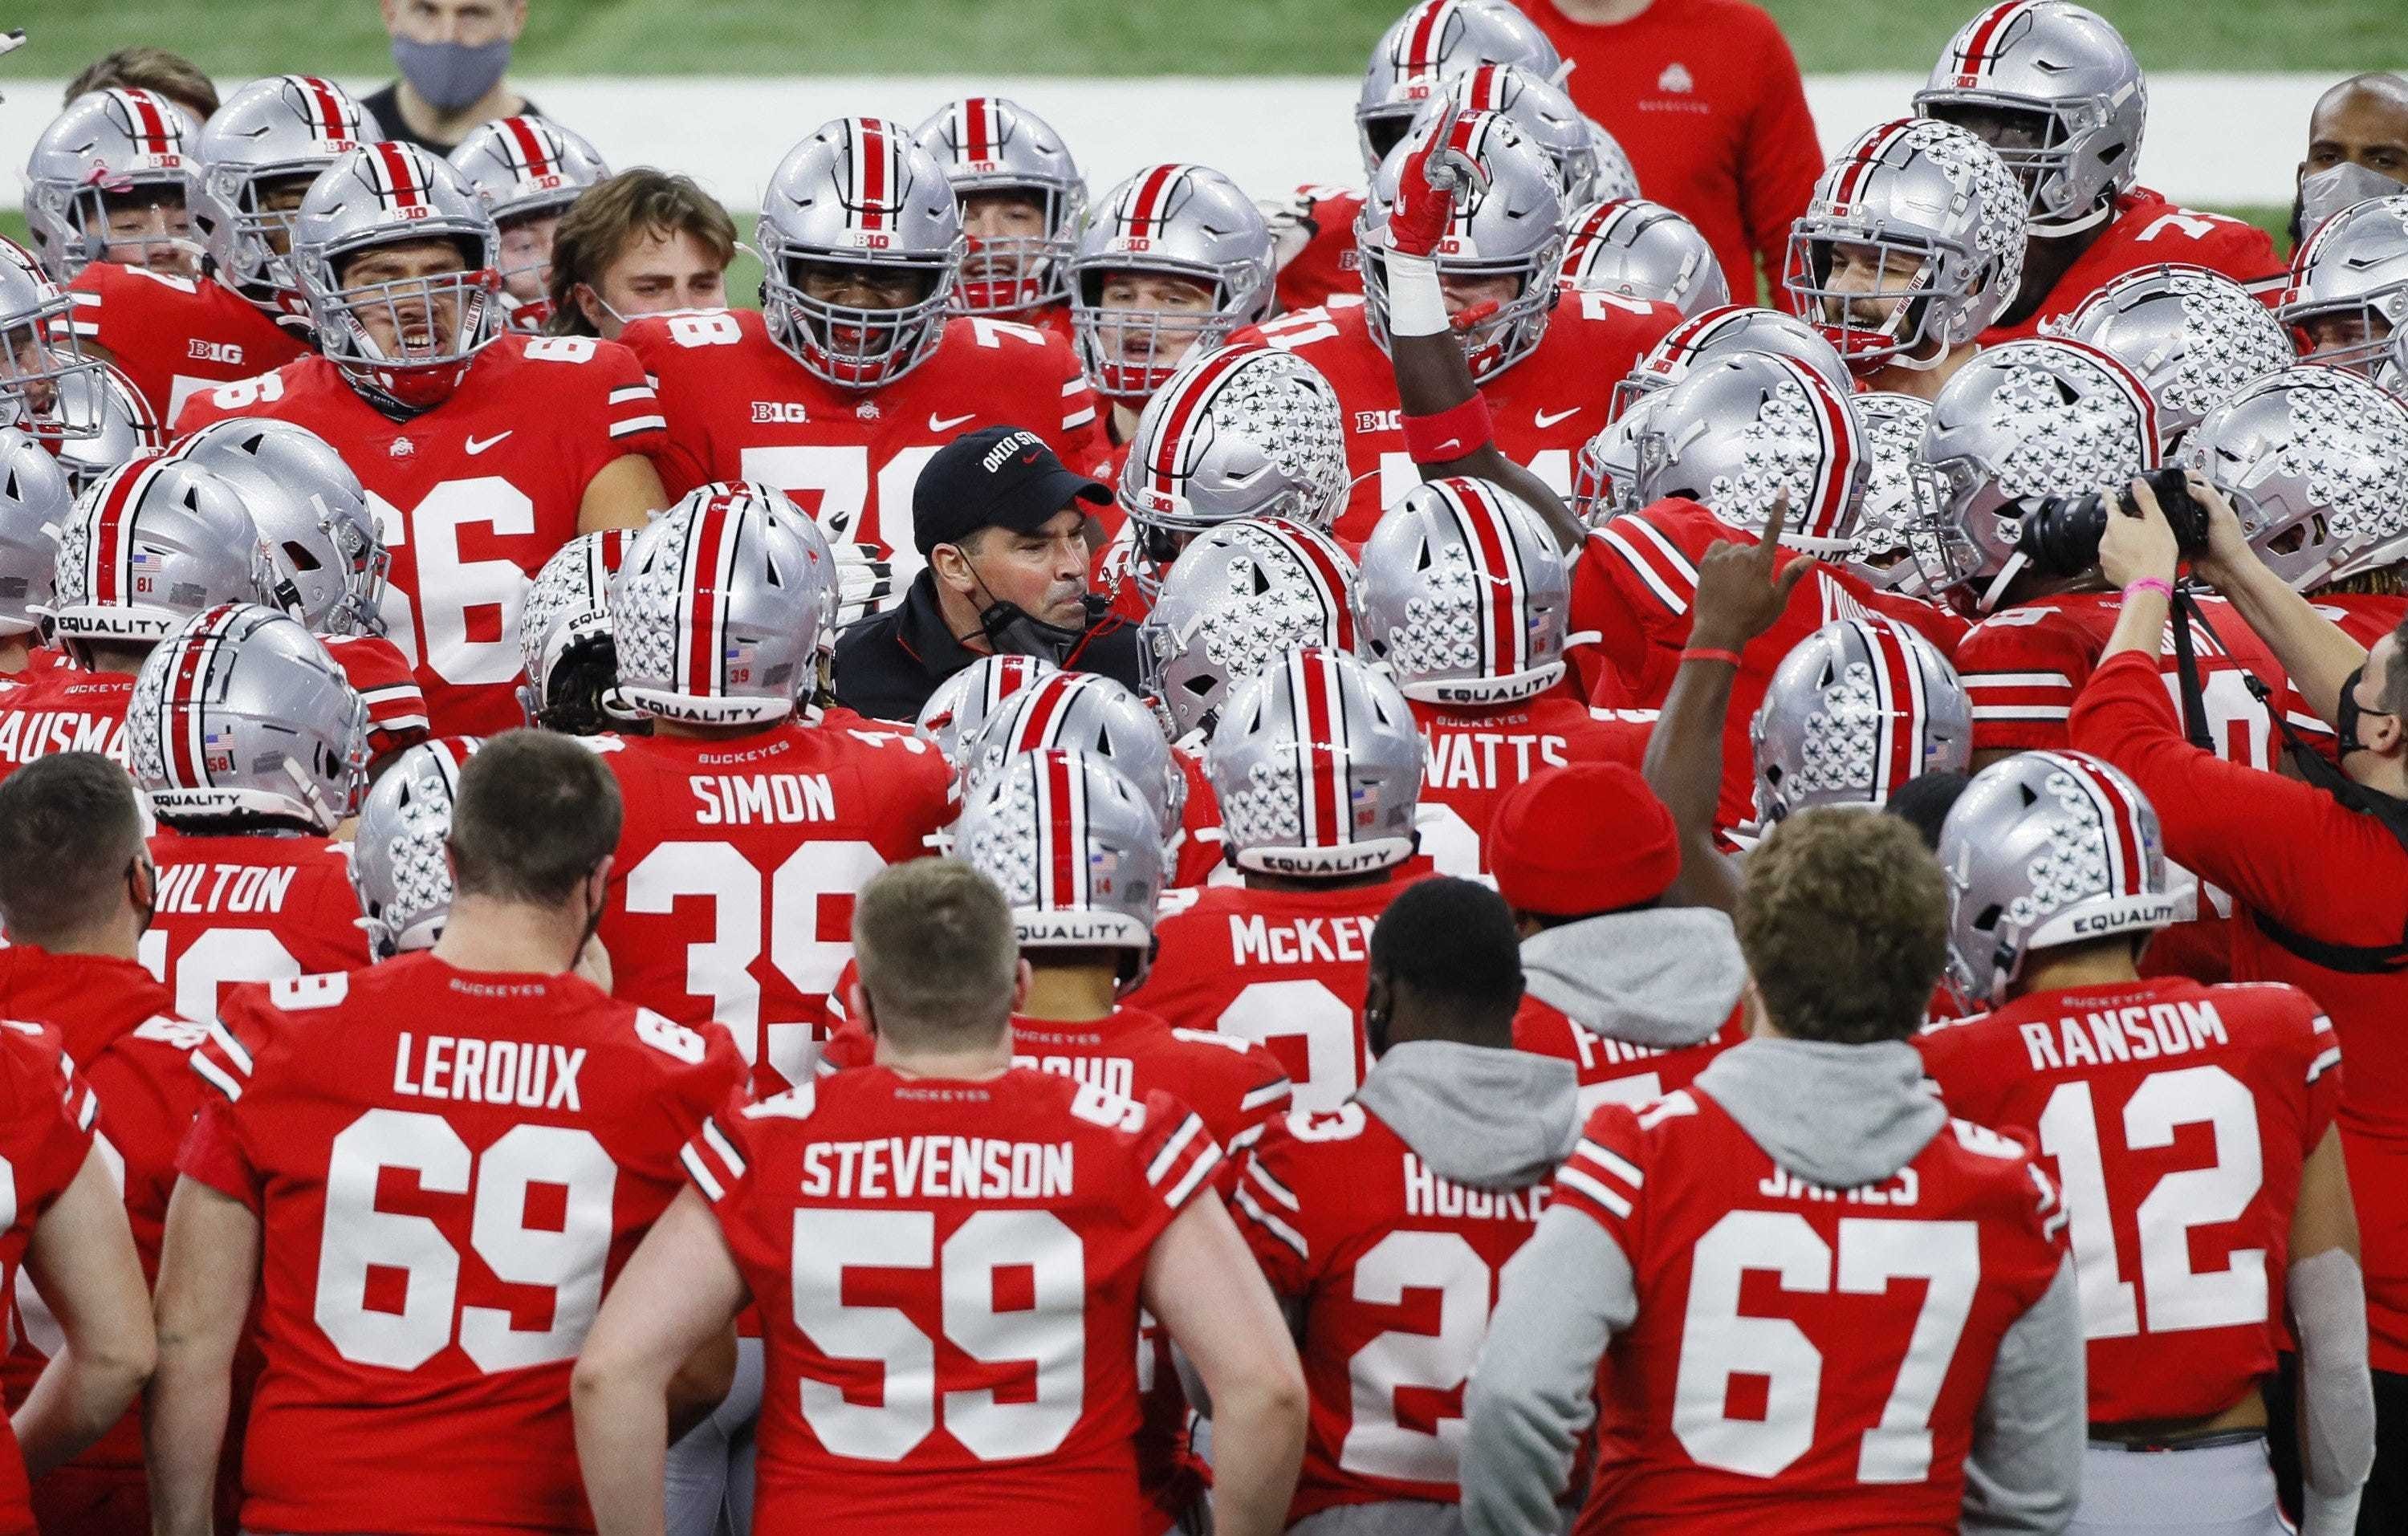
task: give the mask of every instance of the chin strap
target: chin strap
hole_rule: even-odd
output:
[[[2057,238],[2081,233],[2099,226],[2108,221],[2114,213],[2114,200],[2112,196],[2086,213],[2068,221],[2058,222],[2027,221],[2028,237],[2039,238]]]

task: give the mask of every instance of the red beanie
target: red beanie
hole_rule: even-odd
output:
[[[1484,843],[1489,865],[1501,897],[1517,910],[1559,918],[1636,906],[1660,897],[1678,874],[1681,859],[1676,825],[1671,814],[1637,770],[1623,763],[1588,763],[1544,770],[1508,792],[1497,801]]]

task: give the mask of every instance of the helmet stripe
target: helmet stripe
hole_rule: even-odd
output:
[[[377,189],[388,197],[394,208],[415,208],[424,202],[424,179],[421,177],[415,156],[420,152],[408,146],[389,141],[374,145],[373,165],[380,170],[384,185]]]
[[[1457,0],[1436,0],[1425,5],[1414,23],[1401,38],[1402,55],[1394,60],[1398,79],[1424,72],[1438,62],[1448,24],[1455,19]]]
[[[680,666],[691,696],[707,698],[722,696],[725,658],[724,595],[729,588],[728,575],[738,537],[736,527],[738,494],[730,492],[715,495],[697,511],[688,528],[682,556],[684,568],[681,572],[681,606],[686,610],[679,639],[686,650]]]
[[[1885,804],[1893,792],[1916,775],[1922,756],[1922,735],[1928,720],[1921,668],[1904,635],[1888,619],[1875,618],[1851,621],[1869,654],[1877,696],[1879,736],[1876,745],[1873,794],[1877,803]]]
[[[1047,840],[1039,862],[1041,876],[1038,905],[1041,911],[1059,911],[1089,905],[1083,886],[1088,865],[1082,854],[1087,840],[1083,797],[1083,775],[1073,771],[1074,760],[1068,753],[1049,750],[1037,756],[1038,817]]]
[[[182,637],[170,658],[169,677],[161,691],[159,730],[171,787],[186,789],[213,787],[213,780],[206,754],[205,711],[201,702],[222,642],[243,615],[241,605],[225,604],[208,611],[192,632]]]
[[[1211,357],[1180,381],[1178,394],[1166,405],[1161,420],[1163,424],[1147,466],[1154,491],[1165,495],[1176,495],[1178,481],[1187,462],[1187,436],[1197,422],[1209,418],[1208,402],[1222,385],[1258,348],[1228,349]]]
[[[984,161],[994,158],[994,116],[989,97],[971,97],[963,102],[960,112],[961,128],[960,133],[961,153],[964,159]]]
[[[1271,529],[1311,574],[1315,596],[1322,607],[1325,618],[1333,622],[1339,648],[1353,653],[1356,648],[1354,618],[1340,557],[1334,545],[1321,532],[1282,520],[1268,520]]]
[[[1496,64],[1483,63],[1472,71],[1465,90],[1468,107],[1473,111],[1501,111],[1505,108],[1502,99],[1505,78]]]
[[[1842,215],[1861,195],[1873,172],[1880,168],[1890,149],[1914,128],[1917,120],[1908,119],[1885,123],[1860,136],[1842,163],[1840,178],[1834,189],[1829,212]]]
[[[180,135],[171,115],[152,93],[142,89],[126,89],[115,93],[125,108],[130,126],[143,151],[152,155],[169,155],[179,152]]]
[[[2143,468],[2157,468],[2159,464],[2159,430],[2156,400],[2139,375],[2114,354],[2086,342],[2059,337],[2051,339],[2057,345],[2071,348],[2097,363],[2126,396],[2139,417],[2142,430]]]
[[[1339,766],[1342,756],[1342,711],[1338,701],[1341,685],[1327,653],[1312,650],[1297,653],[1289,665],[1298,711],[1301,803],[1298,810],[1310,847],[1340,847],[1349,840],[1350,820],[1344,813],[1344,787]]]
[[[1063,721],[1077,686],[1078,674],[1052,673],[1025,691],[1028,696],[1014,723],[1008,751],[1014,754],[1059,744],[1053,739]]]
[[[1499,677],[1526,669],[1526,627],[1520,620],[1518,597],[1526,586],[1512,540],[1503,525],[1506,515],[1486,486],[1468,480],[1440,482],[1438,487],[1455,514],[1483,596],[1482,645],[1487,676]]]
[[[1963,88],[1977,85],[1982,75],[1995,64],[1992,48],[2002,43],[2012,22],[2030,7],[2028,0],[2002,0],[1982,15],[1970,26],[1966,43],[1958,52],[1958,85]]]
[[[133,591],[131,558],[134,550],[133,521],[143,492],[158,473],[163,461],[155,457],[110,481],[96,511],[87,552],[87,588],[91,600],[98,606],[122,606]]]
[[[351,139],[359,136],[352,131],[357,122],[357,110],[341,97],[328,81],[315,77],[296,76],[292,78],[311,115],[313,131],[322,138]]]
[[[861,228],[873,231],[885,227],[886,204],[895,194],[895,168],[889,162],[894,150],[885,124],[879,119],[865,118],[854,120],[851,136],[854,175],[853,183]]]
[[[2095,762],[2078,754],[2051,752],[2040,754],[2060,768],[2090,797],[2101,821],[2104,849],[2108,859],[2112,895],[2133,896],[2143,894],[2144,874],[2138,833],[2138,817],[2134,805],[2110,773],[2102,771]]]
[[[553,162],[546,148],[543,135],[538,132],[537,126],[524,118],[513,117],[500,120],[505,136],[513,144],[522,164],[517,167],[523,179],[533,179],[553,173]]]
[[[1824,436],[1824,451],[1819,459],[1819,474],[1806,519],[1799,532],[1805,538],[1833,538],[1845,521],[1849,493],[1862,451],[1859,426],[1850,408],[1814,368],[1784,356],[1780,361],[1799,384],[1813,406]]]
[[[1182,165],[1167,164],[1152,167],[1132,190],[1128,196],[1122,218],[1124,236],[1145,237],[1158,233],[1154,226],[1168,216],[1167,205],[1172,189],[1183,177],[1187,167]]]

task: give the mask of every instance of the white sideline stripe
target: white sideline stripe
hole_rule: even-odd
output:
[[[1096,194],[1146,163],[1192,159],[1214,165],[1256,197],[1283,196],[1301,183],[1362,181],[1352,115],[1357,77],[1301,77],[1103,79],[960,75],[916,77],[530,77],[513,81],[551,115],[592,139],[611,165],[655,165],[690,173],[734,208],[752,208],[778,159],[818,122],[847,112],[872,112],[915,124],[945,102],[970,94],[1007,95],[1045,118],[1075,150]],[[2321,74],[2151,73],[2150,122],[2139,166],[2143,181],[2182,203],[2287,203],[2315,98],[2346,70]],[[1827,156],[1875,123],[1905,115],[1921,73],[1810,76],[1806,90]],[[65,79],[11,79],[0,103],[0,143],[30,145],[57,110]],[[22,207],[22,188],[12,176],[0,190],[6,208]],[[343,80],[357,93],[380,89],[383,79]]]

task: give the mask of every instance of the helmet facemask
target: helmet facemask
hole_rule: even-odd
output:
[[[300,196],[333,157],[325,160],[259,166],[230,165],[210,167],[204,172],[201,195],[194,208],[194,223],[204,237],[218,277],[269,317],[283,322],[307,321],[309,308],[290,252]]]
[[[926,359],[940,342],[960,250],[959,244],[941,257],[905,257],[875,262],[841,259],[829,252],[780,251],[765,220],[762,234],[769,267],[763,280],[765,323],[772,339],[817,377],[844,389],[872,389],[896,381]],[[849,304],[810,295],[814,277],[824,286],[856,273],[871,275],[871,281],[911,285],[911,294],[893,305]]]
[[[34,308],[0,321],[0,406],[14,417],[10,423],[47,442],[89,441],[101,436],[107,423],[98,410],[74,409],[80,402],[92,402],[106,386],[105,365],[85,353],[72,322],[72,296],[55,292]]]
[[[1000,316],[1014,314],[1067,300],[1070,290],[1067,265],[1074,247],[1074,234],[1085,205],[1076,190],[1057,183],[965,176],[952,183],[961,202],[966,229],[971,218],[974,199],[1016,199],[1034,206],[1039,217],[1039,234],[982,236],[966,232],[966,249],[952,305],[956,313]]]
[[[1878,223],[1850,228],[1809,214],[1800,223],[1821,227],[1793,233],[1786,288],[1804,314],[1853,366],[1885,364],[1908,367],[1933,367],[1948,356],[1951,339],[1932,323],[1938,318],[1932,299],[1941,293],[1950,266],[1962,272],[1971,267],[1970,254],[1958,247],[1887,234]],[[1871,269],[1870,288],[1836,280],[1844,255],[1848,267]]]
[[[1238,297],[1221,274],[1201,266],[1131,264],[1109,268],[1092,266],[1078,275],[1072,304],[1076,345],[1088,378],[1099,394],[1123,405],[1140,405],[1164,386],[1183,362],[1220,346],[1243,320],[1232,313]],[[1174,308],[1110,302],[1109,293],[1116,280],[1174,279],[1210,295],[1201,306]]]
[[[466,240],[437,236],[456,246],[458,265],[450,269],[361,282],[347,281],[358,262],[398,245],[422,243],[380,232],[377,239],[319,256],[310,276],[312,315],[323,351],[356,388],[411,411],[427,409],[449,398],[466,377],[474,357],[499,335],[498,275],[491,266],[477,265],[489,251],[471,248]]]

